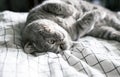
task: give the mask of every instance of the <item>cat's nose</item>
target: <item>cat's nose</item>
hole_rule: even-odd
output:
[[[59,46],[59,48],[62,50],[66,50],[67,48],[67,44],[66,46],[65,42],[61,41],[59,41],[55,43]]]
[[[60,44],[59,48],[60,46],[60,49],[65,50],[67,49],[67,46],[64,44]]]

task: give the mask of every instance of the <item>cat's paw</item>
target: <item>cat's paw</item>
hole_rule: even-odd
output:
[[[101,19],[101,15],[102,16],[100,11],[98,10],[91,10],[93,11],[86,12],[84,16],[88,18],[89,19],[93,20],[94,21],[99,21]]]
[[[87,13],[91,13],[95,16],[93,17],[96,17],[96,21],[98,21],[104,19],[106,16],[107,15],[106,12],[102,11],[101,13],[101,10],[93,10]]]
[[[75,8],[62,2],[57,3],[56,1],[56,3],[54,2],[50,3],[47,3],[42,6],[43,9],[49,13],[56,14],[54,15],[59,15],[65,17],[71,16],[74,12],[74,10]]]
[[[109,37],[109,39],[118,41],[119,43],[120,41],[120,32],[116,31],[114,31],[114,33],[113,31]]]
[[[88,33],[94,28],[95,24],[99,19],[99,12],[95,10],[95,11],[86,12],[84,15],[77,20],[77,26],[76,26],[78,30],[79,28],[78,32],[79,30],[79,37],[81,37]]]

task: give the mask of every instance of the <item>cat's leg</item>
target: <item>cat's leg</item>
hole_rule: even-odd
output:
[[[62,2],[49,2],[45,4],[41,7],[44,9],[44,10],[50,13],[51,13],[62,16],[67,17],[72,15],[74,11],[74,8],[73,7]]]
[[[116,15],[111,16],[109,15],[107,16],[106,16],[104,20],[108,23],[108,25],[120,31],[120,20],[117,16],[116,18]]]
[[[120,20],[118,18],[114,18],[111,22],[113,27],[116,27],[114,28],[120,31]]]
[[[84,36],[85,34],[91,31],[94,27],[95,23],[99,20],[99,15],[100,17],[99,13],[100,15],[99,11],[95,10],[96,11],[87,12],[87,13],[82,16],[84,17],[81,17],[81,18],[77,20],[75,27],[76,29],[76,33],[77,35],[75,36],[78,36],[77,39],[80,37]],[[73,25],[73,27],[74,27],[74,26]]]
[[[113,28],[113,27],[106,26],[103,26],[99,27],[95,27],[92,31],[87,34],[87,35],[91,35],[92,36],[106,39],[119,41],[120,43],[120,32]]]

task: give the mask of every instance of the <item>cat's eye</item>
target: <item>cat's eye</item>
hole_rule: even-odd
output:
[[[48,40],[48,43],[53,44],[55,43],[55,40]]]

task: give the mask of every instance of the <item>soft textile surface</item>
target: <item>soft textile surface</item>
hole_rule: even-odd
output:
[[[51,53],[53,52],[48,52],[37,57],[33,56],[29,54],[24,53],[23,49],[20,46],[20,31],[22,27],[24,24],[27,14],[28,13],[17,13],[6,11],[0,13],[0,77],[120,77],[120,43],[115,41],[109,41],[96,38],[88,36],[80,39],[78,44],[75,46],[69,51],[68,50],[63,53],[59,54]]]

